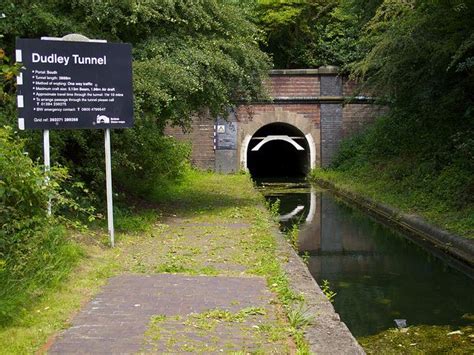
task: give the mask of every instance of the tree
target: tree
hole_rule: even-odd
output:
[[[377,170],[377,177],[385,173],[407,191],[420,190],[453,208],[473,209],[474,197],[474,123],[473,107],[474,77],[473,64],[474,52],[473,1],[453,0],[384,0],[376,9],[374,16],[366,23],[359,45],[367,50],[367,54],[351,65],[353,76],[363,83],[367,90],[384,99],[390,109],[390,113],[364,135],[350,142],[341,153],[336,165],[340,169],[351,169],[350,174],[354,175],[361,166],[367,167],[367,171]]]
[[[259,48],[258,29],[246,17],[241,15],[237,6],[228,1],[206,0],[105,1],[74,0],[65,2],[61,0],[9,0],[2,9],[6,16],[0,23],[4,35],[0,44],[9,53],[13,52],[15,37],[62,36],[69,33],[80,33],[92,38],[101,38],[114,42],[130,42],[133,46],[134,93],[136,128],[133,132],[116,132],[120,137],[120,143],[115,148],[115,170],[127,169],[128,175],[134,174],[138,180],[143,170],[159,172],[156,166],[143,166],[144,162],[154,165],[154,159],[140,159],[140,154],[152,151],[151,146],[140,151],[128,148],[138,142],[142,144],[158,142],[150,137],[143,128],[154,131],[159,137],[167,123],[187,127],[192,115],[208,109],[212,117],[227,112],[227,108],[243,100],[251,100],[263,96],[262,81],[269,67],[269,59]],[[100,132],[62,132],[55,137],[55,159],[72,168],[71,172],[94,185],[101,186],[101,159],[94,152],[100,149]],[[183,149],[167,152],[179,161],[168,169],[179,170],[185,155]],[[9,111],[2,109],[1,123],[14,124],[13,117],[4,117]],[[175,172],[163,174],[169,176],[180,175]],[[171,149],[172,144],[158,144]],[[141,133],[147,137],[136,136]]]
[[[411,127],[404,134],[412,146],[420,147],[420,139],[424,139],[424,150],[430,152],[446,149],[448,145],[452,147],[460,132],[473,132],[473,99],[472,94],[474,87],[472,60],[474,56],[474,29],[472,25],[474,6],[473,2],[440,0],[427,2],[423,1],[385,0],[378,8],[375,15],[367,24],[364,36],[360,39],[368,49],[368,53],[364,58],[353,65],[354,76],[363,81],[368,89],[380,96],[385,96],[398,116],[398,120],[406,120]]]
[[[267,43],[264,50],[272,54],[275,66],[279,68],[312,68],[324,65],[333,65],[344,66],[359,58],[358,44],[357,40],[359,32],[359,17],[348,9],[342,0],[258,0],[257,15],[259,22],[267,34]]]

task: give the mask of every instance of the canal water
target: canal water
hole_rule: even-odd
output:
[[[349,206],[335,197],[329,192],[312,187],[303,182],[283,183],[272,181],[259,181],[259,188],[269,202],[274,203],[278,198],[281,229],[286,230],[297,224],[300,230],[298,247],[300,255],[305,255],[310,272],[319,284],[324,280],[328,280],[331,289],[337,293],[334,302],[334,307],[353,334],[357,337],[373,335],[395,326],[394,319],[406,319],[407,325],[450,325],[455,326],[472,325],[474,318],[474,280],[467,270],[461,271],[448,260],[434,256],[433,251],[414,243],[406,236],[384,225],[357,209]]]

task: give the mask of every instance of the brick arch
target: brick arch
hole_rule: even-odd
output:
[[[297,128],[304,134],[310,133],[312,129],[312,123],[310,120],[306,119],[304,115],[299,113],[291,112],[279,107],[275,107],[273,111],[269,111],[261,113],[253,113],[252,119],[245,123],[245,128],[246,134],[250,134],[252,136],[261,128],[271,123],[284,123],[288,124]]]
[[[240,155],[239,159],[241,169],[247,170],[247,152],[250,140],[260,128],[273,123],[284,123],[294,127],[303,133],[307,141],[309,148],[309,156],[310,168],[312,169],[319,165],[320,161],[320,153],[318,148],[320,140],[320,128],[315,126],[315,122],[307,117],[309,115],[290,111],[290,109],[299,109],[295,107],[287,109],[273,105],[270,106],[262,106],[265,108],[262,113],[262,107],[255,106],[246,108],[246,110],[239,110],[238,118],[239,124],[239,149]],[[312,105],[311,110],[316,117],[319,113],[316,105]]]

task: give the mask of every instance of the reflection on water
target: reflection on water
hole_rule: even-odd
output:
[[[263,183],[262,191],[269,201],[280,200],[280,213],[282,217],[282,230],[297,222],[300,226],[299,243],[299,252],[310,254],[309,269],[317,281],[328,280],[332,289],[337,293],[334,304],[336,310],[355,336],[371,335],[395,326],[394,319],[407,319],[408,325],[457,325],[472,324],[474,312],[474,280],[449,266],[447,262],[436,257],[430,252],[418,246],[399,233],[392,230],[359,211],[350,207],[335,199],[331,194],[300,184],[273,184]]]

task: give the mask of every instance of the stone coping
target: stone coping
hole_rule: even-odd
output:
[[[269,71],[269,76],[286,75],[290,76],[293,75],[339,75],[339,68],[335,66],[324,66],[317,69],[274,69]]]
[[[362,97],[334,96],[280,96],[278,97],[271,97],[269,100],[255,101],[251,103],[252,105],[257,104],[263,104],[288,103],[333,103],[356,104],[362,104],[373,103],[375,99],[371,97]]]
[[[309,345],[311,354],[365,354],[365,352],[336,312],[332,304],[323,293],[321,289],[310,273],[307,267],[297,253],[287,242],[280,231],[275,228],[274,232],[277,242],[278,257],[285,260],[282,262],[283,268],[288,277],[291,289],[304,296],[304,303],[303,307],[307,308],[307,313],[314,316],[314,320],[305,329],[304,336]]]

